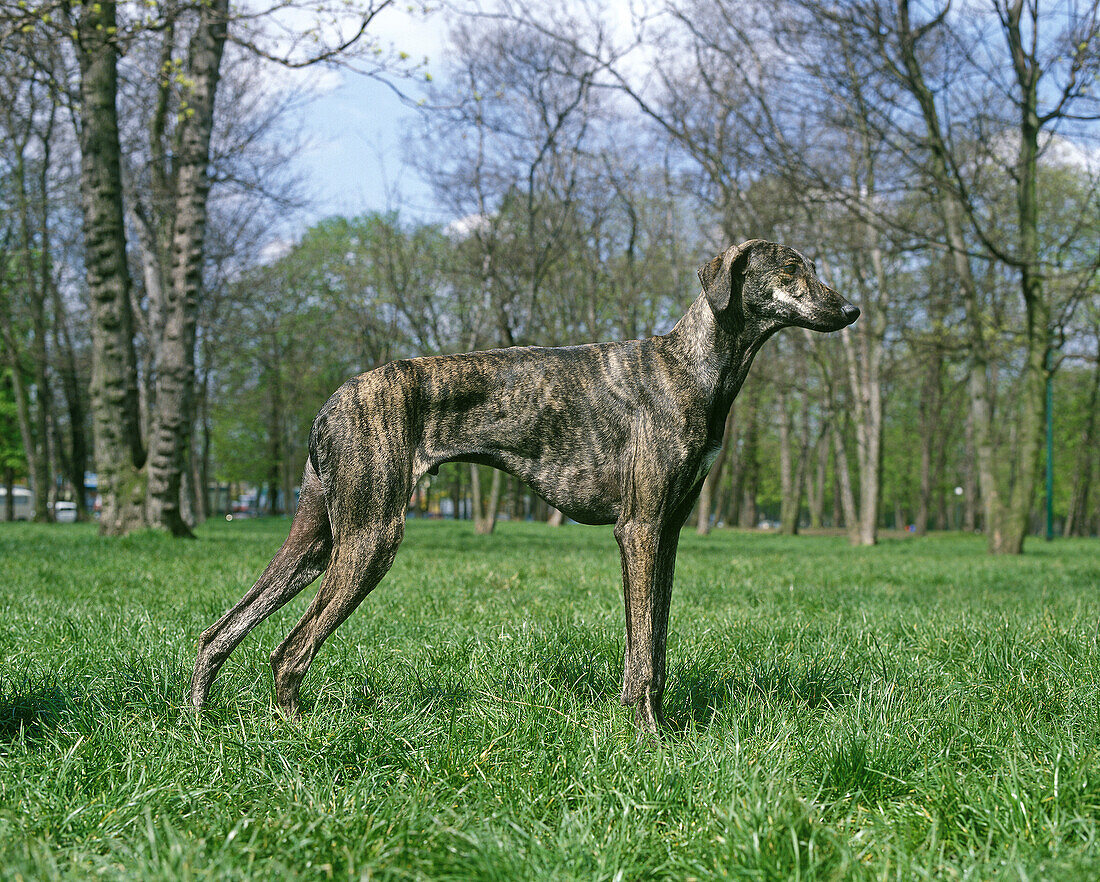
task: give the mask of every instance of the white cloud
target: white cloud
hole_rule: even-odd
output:
[[[1100,144],[1088,145],[1080,141],[1056,134],[1049,136],[1044,146],[1044,153],[1045,159],[1049,164],[1078,169],[1092,176],[1100,175]]]
[[[445,233],[449,236],[454,236],[460,238],[465,238],[475,231],[484,229],[489,225],[490,221],[485,215],[479,214],[470,214],[455,220],[448,224],[445,229]]]
[[[276,238],[271,240],[263,246],[260,255],[260,263],[265,265],[277,261],[288,254],[294,246],[294,241],[284,238]]]

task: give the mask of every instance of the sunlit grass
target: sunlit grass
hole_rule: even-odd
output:
[[[304,684],[305,722],[285,724],[273,710],[267,655],[305,608],[309,590],[252,634],[227,664],[199,722],[181,709],[197,635],[244,592],[282,540],[286,522],[210,523],[193,543],[147,535],[105,542],[86,526],[4,525],[0,532],[0,876],[7,878],[667,879],[1096,878],[1100,872],[1100,552],[1095,541],[1031,543],[1023,559],[991,559],[980,538],[934,537],[851,550],[840,538],[684,533],[673,602],[666,711],[673,728],[661,746],[637,742],[628,711],[618,704],[623,642],[617,547],[607,529],[503,523],[492,537],[475,537],[469,524],[413,522],[390,576],[323,648]]]

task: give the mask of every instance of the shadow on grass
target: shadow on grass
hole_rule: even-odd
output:
[[[21,736],[32,740],[41,737],[45,732],[56,728],[67,711],[71,710],[76,704],[73,697],[56,685],[42,685],[34,687],[12,688],[0,688],[0,753],[5,745],[16,740]]]
[[[409,679],[396,677],[383,684],[368,677],[361,688],[346,698],[348,709],[368,714],[377,711],[383,695],[424,714],[448,712],[495,699],[561,709],[617,706],[621,688],[621,665],[614,646],[605,650],[552,654],[528,665],[509,666],[479,682],[448,671],[420,672]],[[752,705],[754,717],[787,716],[794,712],[828,713],[855,700],[863,687],[867,669],[849,669],[843,659],[826,658],[805,660],[794,666],[782,660],[754,665],[731,675],[698,663],[672,673],[665,692],[664,706],[670,733],[682,733],[690,727],[706,728],[730,710]]]
[[[547,653],[489,671],[451,670],[440,668],[393,670],[389,676],[366,675],[358,689],[345,694],[345,707],[355,713],[372,714],[387,706],[391,712],[398,706],[419,714],[445,713],[496,700],[554,709],[568,715],[571,709],[617,706],[621,690],[621,646],[568,639]],[[806,711],[827,714],[856,700],[873,670],[866,665],[845,658],[828,657],[766,660],[727,674],[707,659],[689,659],[671,670],[664,697],[664,707],[670,733],[681,733],[690,728],[706,728],[730,713],[751,706],[753,718],[785,717]]]
[[[797,707],[813,710],[832,710],[850,702],[859,694],[865,672],[846,670],[842,659],[812,659],[797,669],[782,661],[754,665],[737,674],[722,674],[712,669],[688,668],[671,678],[666,689],[664,704],[667,719],[673,731],[683,731],[691,723],[703,727],[708,726],[728,707],[741,706],[753,698],[765,707],[777,710]]]
[[[529,663],[515,663],[473,675],[469,671],[434,668],[427,671],[408,669],[380,678],[367,673],[360,687],[345,697],[347,707],[355,712],[372,713],[386,699],[410,706],[420,712],[427,713],[444,708],[448,711],[483,702],[502,701],[556,706],[596,706],[618,697],[621,686],[621,674],[603,652],[553,652]]]
[[[496,553],[534,555],[543,553],[564,554],[588,552],[592,550],[593,538],[599,539],[599,532],[592,538],[584,536],[571,537],[565,534],[536,532],[525,525],[518,528],[486,536],[475,534],[471,525],[468,533],[455,528],[433,534],[430,527],[408,532],[400,550],[418,554],[446,556],[456,554],[467,556],[472,563],[488,551]],[[608,529],[608,537],[604,540],[609,555],[617,551]]]
[[[425,676],[413,670],[408,680],[401,676],[400,671],[387,678],[381,679],[369,674],[361,678],[359,686],[345,696],[344,707],[352,713],[372,714],[378,712],[379,706],[393,700],[413,706],[419,713],[427,713],[440,706],[450,709],[461,708],[479,699],[478,693],[466,681],[446,671]],[[303,696],[303,712],[308,713],[315,711],[315,703],[307,696]]]

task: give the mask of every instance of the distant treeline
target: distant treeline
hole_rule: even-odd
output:
[[[699,289],[694,270],[728,244],[759,237],[791,244],[815,260],[821,277],[864,310],[859,323],[833,338],[788,329],[765,346],[727,422],[725,447],[703,488],[696,524],[844,526],[853,543],[873,544],[881,527],[984,530],[992,552],[1017,552],[1041,520],[1048,379],[1053,380],[1054,517],[1068,535],[1100,530],[1098,391],[1100,384],[1100,178],[1098,2],[1029,5],[990,0],[961,9],[895,0],[672,3],[628,23],[548,3],[498,3],[491,14],[452,12],[444,73],[419,84],[406,58],[375,51],[370,28],[386,3],[332,29],[327,5],[301,0],[297,22],[314,21],[317,41],[281,41],[263,14],[237,18],[226,1],[157,3],[31,3],[0,13],[4,105],[0,117],[0,305],[3,315],[0,453],[8,482],[27,474],[44,518],[59,487],[82,485],[85,469],[97,471],[106,534],[148,525],[184,535],[205,513],[208,486],[244,481],[265,487],[267,500],[293,499],[312,415],[344,378],[396,358],[489,347],[627,338],[666,331]],[[430,186],[447,224],[412,222],[409,210],[331,218],[280,245],[303,191],[293,172],[295,95],[268,78],[277,64],[343,64],[390,77],[421,104],[410,125],[409,160]],[[554,517],[527,489],[489,470],[451,464],[413,499],[421,510],[443,499],[490,530],[495,515]]]

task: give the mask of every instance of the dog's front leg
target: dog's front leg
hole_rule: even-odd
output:
[[[634,705],[637,723],[645,731],[656,734],[663,725],[662,698],[665,681],[665,656],[669,609],[678,536],[679,531],[666,524],[627,519],[616,526],[615,535],[621,551],[626,619],[626,644],[622,700],[624,705]]]

